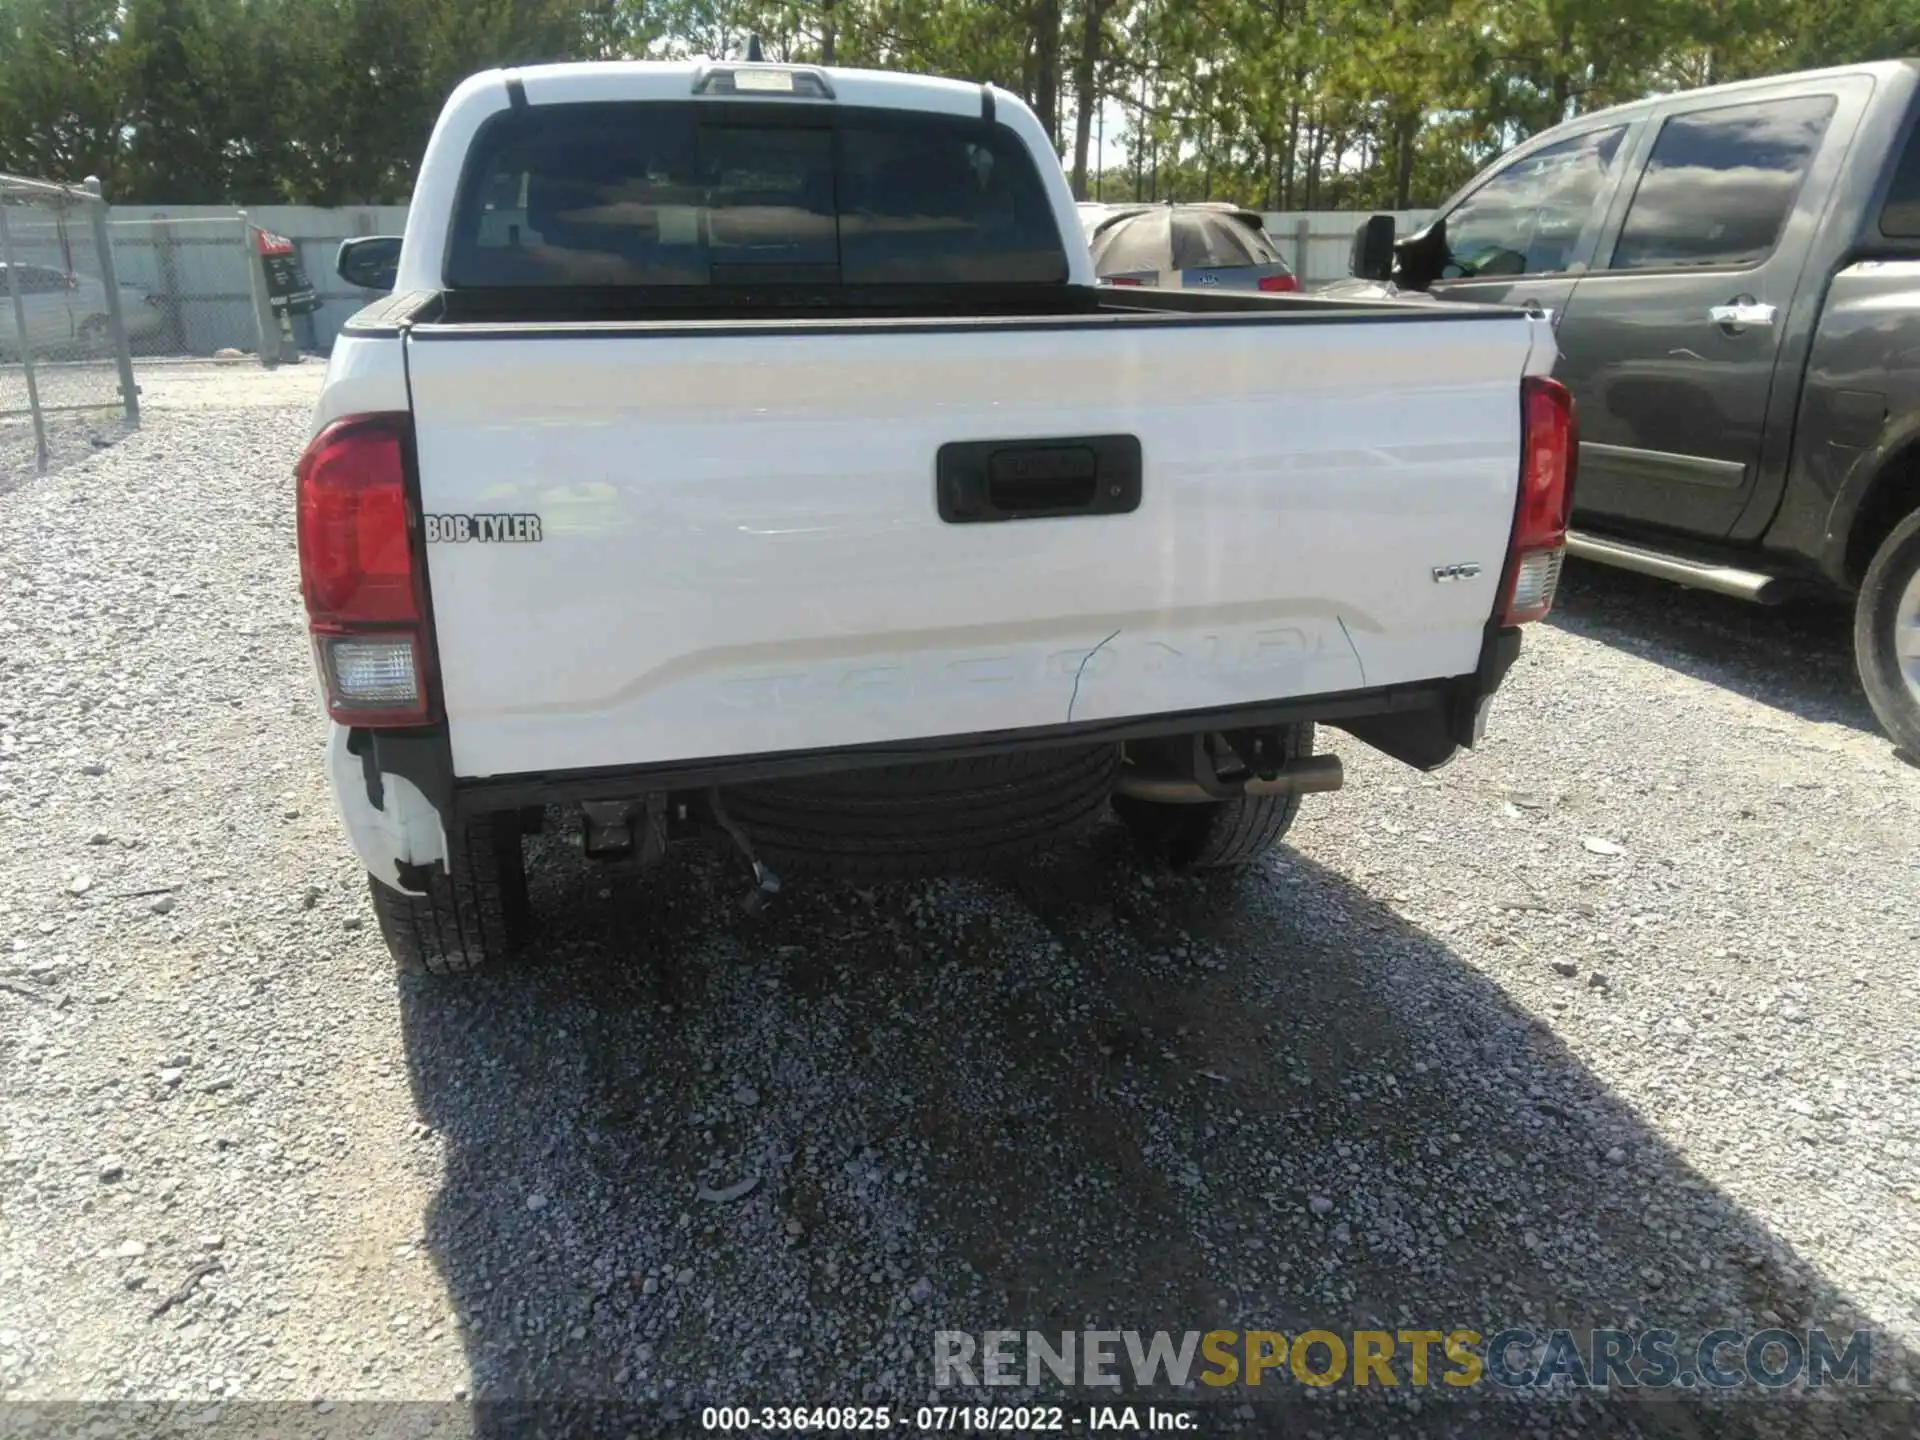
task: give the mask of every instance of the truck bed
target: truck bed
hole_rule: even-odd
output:
[[[1551,338],[1514,311],[1338,304],[1304,298],[1094,292],[1079,313],[764,318],[454,318],[438,296],[407,297],[358,325],[403,328],[424,515],[535,517],[534,533],[477,520],[497,541],[427,545],[435,638],[455,776],[484,778],[997,732],[1350,691],[1471,673],[1482,651],[1513,516],[1521,420],[1516,377],[1547,367]],[[951,474],[999,451],[1072,489],[1097,451],[1101,493],[1086,512],[967,520],[944,502]],[[1105,495],[1136,443],[1138,497]]]

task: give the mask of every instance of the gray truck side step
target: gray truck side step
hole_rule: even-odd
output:
[[[1573,556],[1761,604],[1775,604],[1787,598],[1793,587],[1785,578],[1667,552],[1632,543],[1579,532],[1569,532],[1566,549]]]

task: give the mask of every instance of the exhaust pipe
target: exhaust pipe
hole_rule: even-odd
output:
[[[1199,804],[1237,797],[1328,792],[1340,789],[1345,781],[1342,761],[1334,755],[1315,755],[1288,762],[1272,781],[1255,776],[1230,787],[1228,796],[1210,792],[1194,779],[1137,773],[1123,766],[1114,786],[1116,793],[1140,800],[1171,804]]]

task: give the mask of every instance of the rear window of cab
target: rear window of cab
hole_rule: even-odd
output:
[[[531,107],[504,112],[484,125],[468,157],[447,254],[444,280],[450,288],[472,290],[554,287],[637,288],[756,284],[877,285],[1065,283],[1069,269],[1051,203],[1024,145],[1011,131],[980,120],[897,112],[725,102],[628,102]]]

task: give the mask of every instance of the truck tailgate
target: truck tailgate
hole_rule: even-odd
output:
[[[1537,332],[1522,316],[1438,315],[1429,320],[1100,317],[1025,322],[516,327],[417,326],[407,340],[436,643],[456,775],[474,777],[788,751],[1163,713],[1391,685],[1472,672],[1494,602],[1515,506],[1520,446],[1519,387]],[[936,455],[949,441],[1021,441],[1135,436],[1142,459],[1139,508],[1125,513],[955,524],[936,506]],[[1436,584],[1436,568],[1479,565],[1477,577]]]

